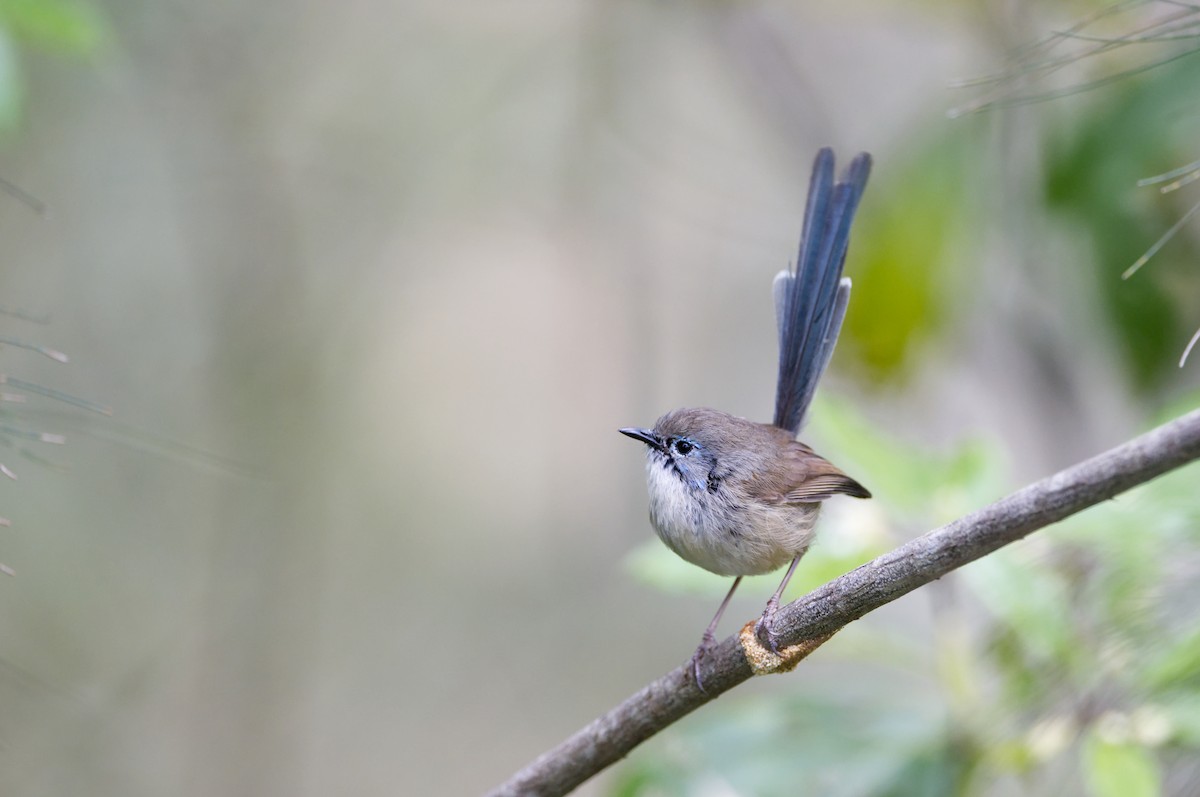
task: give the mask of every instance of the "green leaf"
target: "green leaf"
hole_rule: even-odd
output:
[[[1161,777],[1157,760],[1146,747],[1129,743],[1104,740],[1093,728],[1085,739],[1081,749],[1082,763],[1088,793],[1094,797],[1155,797],[1161,794]]]
[[[47,49],[76,54],[85,54],[93,51],[105,39],[106,29],[102,18],[93,5],[73,0],[0,0],[0,25],[14,32],[18,38]]]

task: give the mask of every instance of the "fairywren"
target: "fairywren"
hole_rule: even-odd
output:
[[[851,224],[870,171],[871,159],[865,152],[854,158],[840,180],[834,181],[834,152],[824,147],[814,161],[795,272],[785,270],[775,277],[774,290],[780,349],[774,420],[770,426],[704,407],[677,409],[659,418],[652,429],[624,428],[619,432],[647,444],[646,468],[651,522],[661,540],[680,557],[711,572],[736,578],[691,659],[693,675],[702,690],[698,662],[714,641],[714,631],[743,576],[769,573],[791,561],[781,584],[769,601],[756,629],[760,642],[777,651],[772,624],[780,598],[799,561],[811,544],[821,502],[838,494],[870,498],[864,487],[796,438],[819,380],[832,354],[848,304],[851,282],[842,276]]]

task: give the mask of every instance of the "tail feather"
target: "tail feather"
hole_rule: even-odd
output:
[[[851,224],[869,175],[872,159],[864,152],[854,158],[840,181],[833,182],[834,158],[831,148],[822,148],[814,162],[795,273],[784,271],[775,279],[774,292],[780,341],[780,355],[774,424],[795,434],[801,426],[819,380],[831,357],[849,301],[850,279],[842,277]]]

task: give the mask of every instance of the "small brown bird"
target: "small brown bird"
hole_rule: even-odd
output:
[[[677,409],[661,417],[651,429],[626,428],[619,431],[648,445],[646,466],[651,522],[661,540],[680,557],[711,572],[736,578],[691,659],[693,675],[702,690],[698,663],[714,642],[714,631],[743,576],[765,574],[791,562],[781,584],[769,601],[757,626],[758,639],[773,650],[778,650],[772,624],[779,600],[799,561],[811,544],[821,502],[840,494],[869,499],[868,490],[796,438],[820,377],[832,354],[849,299],[850,279],[842,277],[850,227],[870,171],[871,159],[865,152],[854,158],[842,179],[834,183],[834,153],[825,147],[815,159],[795,272],[783,271],[775,278],[774,291],[780,340],[780,355],[774,424],[757,423],[713,409]]]

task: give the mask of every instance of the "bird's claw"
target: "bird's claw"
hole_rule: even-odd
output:
[[[715,637],[710,633],[706,633],[690,659],[690,668],[697,687],[702,693],[706,693],[700,673],[700,661],[711,649],[715,644]]]
[[[778,638],[773,627],[774,616],[777,605],[773,602],[769,602],[762,616],[757,623],[755,627],[756,636],[761,644],[775,654],[779,654]]]

